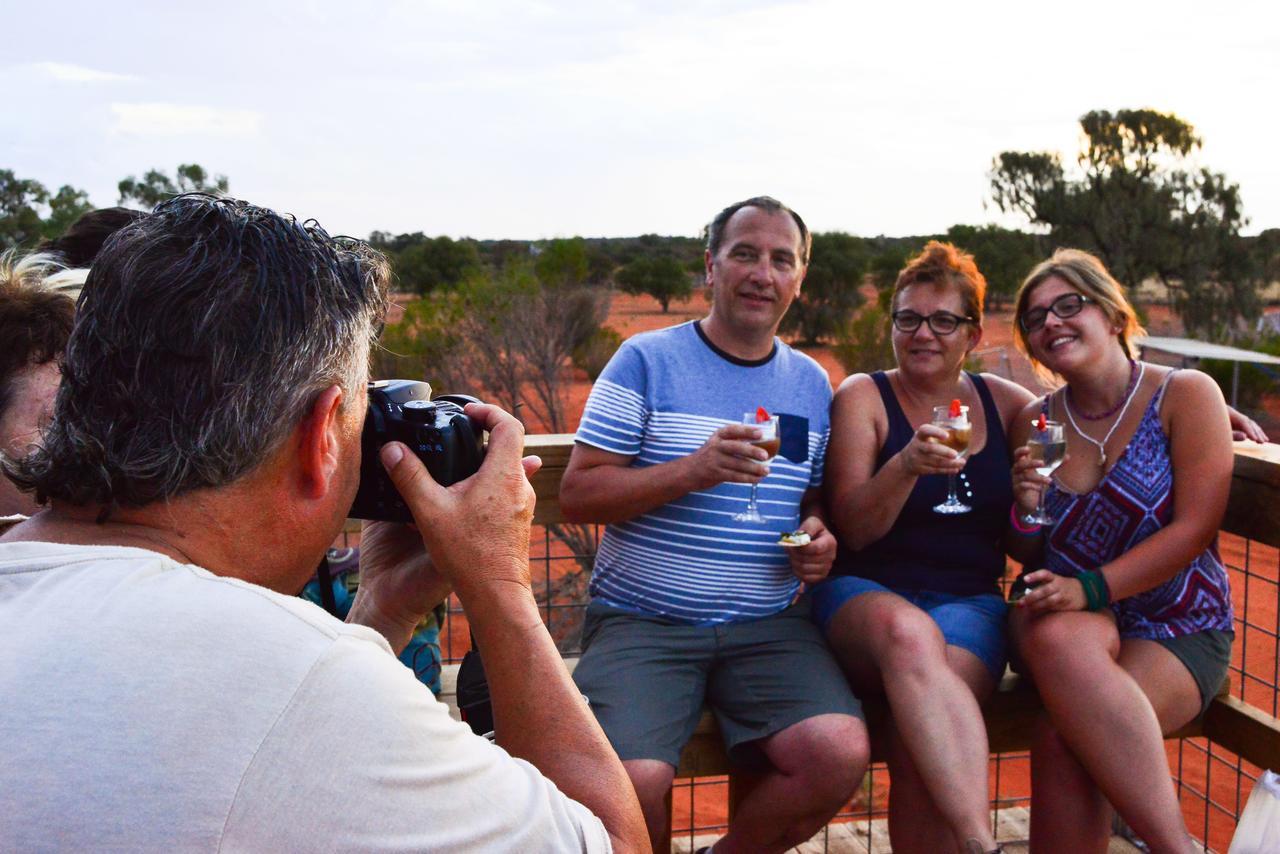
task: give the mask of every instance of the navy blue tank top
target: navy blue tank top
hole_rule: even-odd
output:
[[[935,514],[931,509],[946,500],[947,479],[943,474],[919,477],[894,524],[884,537],[856,552],[841,543],[831,574],[863,576],[893,589],[933,591],[955,595],[970,595],[998,592],[997,580],[1003,575],[1006,563],[1002,541],[1013,499],[1010,454],[1001,416],[984,381],[977,374],[967,373],[981,398],[988,433],[983,450],[969,458],[957,481],[957,496],[974,509],[970,513],[954,515]],[[884,372],[872,374],[888,415],[889,434],[876,459],[876,471],[911,441],[916,429],[908,421]]]

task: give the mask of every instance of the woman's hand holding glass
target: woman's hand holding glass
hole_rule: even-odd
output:
[[[1050,483],[1050,477],[1039,474],[1040,459],[1032,455],[1030,446],[1025,445],[1014,450],[1014,461],[1012,467],[1012,481],[1017,517],[1022,519],[1035,513],[1042,495]]]
[[[898,457],[905,472],[914,477],[939,474],[946,475],[957,475],[964,467],[966,458],[960,455],[946,444],[949,432],[946,428],[931,423],[921,425],[915,433],[911,441],[899,452]]]

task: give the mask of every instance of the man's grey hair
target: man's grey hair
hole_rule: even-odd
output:
[[[6,473],[22,488],[35,491],[38,500],[56,499],[79,505],[139,507],[197,489],[224,486],[252,471],[286,440],[323,390],[338,383],[352,401],[367,377],[368,352],[386,311],[389,269],[385,258],[358,240],[330,236],[313,221],[304,222],[237,200],[192,194],[174,198],[119,231],[95,260],[85,285],[63,366],[63,380],[42,446],[18,462],[5,461]]]

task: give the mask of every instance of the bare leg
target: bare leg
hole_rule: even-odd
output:
[[[893,850],[902,854],[962,851],[955,836],[932,800],[925,782],[912,761],[895,727],[892,732],[888,762],[890,774],[889,831]],[[946,650],[949,666],[967,685],[981,704],[994,691],[994,682],[982,661],[966,650],[949,645]]]
[[[745,797],[731,821],[728,833],[715,844],[716,853],[784,851],[809,839],[851,798],[866,769],[869,756],[869,744],[865,725],[858,719],[848,715],[824,714],[802,721],[758,742],[773,767]]]
[[[659,760],[640,759],[624,761],[623,765],[631,780],[640,803],[652,846],[655,854],[670,854],[669,850],[663,851],[661,847],[667,838],[668,815],[667,794],[671,789],[675,769],[667,763]]]
[[[952,669],[940,630],[927,613],[893,593],[866,593],[847,602],[834,617],[828,633],[831,646],[855,683],[866,681],[868,662],[880,677],[902,744],[932,802],[950,830],[957,847],[967,838],[977,839],[985,851],[995,847],[988,809],[987,765],[989,753],[985,726],[973,689]]]
[[[1163,709],[1170,720],[1191,718],[1200,702],[1194,681],[1174,656],[1152,642],[1125,641],[1124,652],[1113,620],[1108,615],[1083,612],[1060,612],[1028,618],[1021,614],[1015,624],[1015,639],[1030,669],[1058,735],[1103,794],[1154,852],[1184,853],[1193,849],[1171,782],[1162,737],[1162,725],[1153,706]],[[1076,813],[1088,803],[1054,803],[1038,799],[1041,808]],[[1046,817],[1058,827],[1059,819]]]
[[[1107,851],[1111,833],[1111,808],[1085,769],[1061,738],[1046,714],[1041,716],[1034,734],[1031,756],[1032,792],[1031,825],[1031,851],[1035,854],[1084,854]]]

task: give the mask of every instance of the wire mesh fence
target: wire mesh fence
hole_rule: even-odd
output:
[[[1273,716],[1280,710],[1280,622],[1276,616],[1280,586],[1280,553],[1274,548],[1223,532],[1219,544],[1232,581],[1237,630],[1231,669],[1231,694]],[[1250,791],[1263,770],[1204,738],[1166,741],[1170,765],[1189,829],[1208,851],[1225,852]],[[530,562],[533,584],[544,619],[563,654],[577,655],[583,614],[587,603],[587,582],[599,528],[581,525],[570,537],[552,527],[534,526],[530,549]],[[857,794],[808,847],[816,851],[890,851],[887,832],[889,773],[884,764],[873,764]],[[672,797],[674,849],[691,851],[724,832],[728,822],[728,783],[725,777],[678,779]],[[1028,752],[992,754],[989,767],[989,794],[996,837],[1005,842],[1026,840],[1031,789]],[[472,645],[465,614],[454,599],[440,639],[444,663],[457,663]]]

